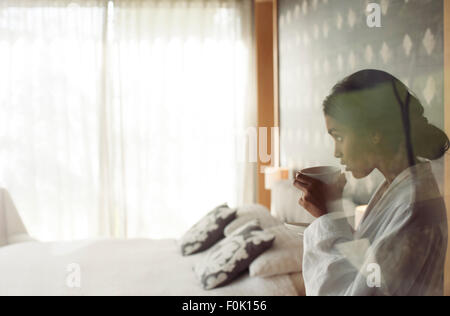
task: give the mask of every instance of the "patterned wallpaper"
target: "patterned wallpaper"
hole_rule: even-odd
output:
[[[419,97],[425,108],[425,113],[431,122],[440,127],[444,127],[443,18],[443,0],[279,0],[279,9],[280,119],[280,129],[281,161],[283,167],[300,168],[323,164],[338,164],[333,155],[334,149],[333,141],[327,134],[322,113],[322,102],[335,83],[346,76],[361,69],[374,68],[388,71],[403,81]],[[368,28],[366,6],[373,1],[381,5],[381,28]]]

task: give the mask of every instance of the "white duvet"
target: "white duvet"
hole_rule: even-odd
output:
[[[191,268],[204,254],[187,257],[182,257],[176,240],[92,240],[90,241],[46,243],[30,242],[0,247],[0,295],[168,295],[191,296],[225,295],[234,296],[273,296],[298,295],[299,282],[301,278],[300,274],[278,276],[270,278],[249,277],[247,272],[238,279],[224,287],[210,291],[203,291]]]

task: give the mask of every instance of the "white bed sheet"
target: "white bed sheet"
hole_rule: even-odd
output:
[[[215,295],[238,296],[274,296],[301,295],[302,283],[301,274],[285,275],[268,278],[252,278],[246,273],[227,286],[210,291],[203,290],[193,274],[192,267],[204,254],[195,255],[190,257],[182,257],[176,240],[107,240],[48,243],[32,242],[0,247],[0,295],[153,295],[206,296]],[[80,287],[71,288],[68,284],[74,270],[67,271],[71,264],[80,266]]]

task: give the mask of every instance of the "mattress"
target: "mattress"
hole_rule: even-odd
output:
[[[156,240],[143,239],[129,240],[103,239],[71,242],[54,242],[48,243],[28,242],[0,248],[0,295],[151,295],[186,296],[209,296],[213,295],[234,296],[292,296],[304,294],[303,281],[300,273],[265,278],[251,277],[246,272],[229,285],[209,291],[203,290],[192,270],[195,263],[205,255],[201,254],[182,258],[176,239]]]

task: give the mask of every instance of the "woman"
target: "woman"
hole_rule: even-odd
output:
[[[329,185],[301,174],[297,174],[294,185],[304,193],[299,203],[317,219],[305,230],[304,243],[303,273],[307,295],[442,295],[444,266],[447,244],[447,222],[445,205],[428,161],[441,158],[449,148],[449,140],[445,133],[429,123],[423,115],[424,110],[418,99],[409,92],[407,87],[390,74],[375,70],[363,70],[346,78],[336,85],[324,102],[323,107],[327,128],[335,143],[335,155],[358,180],[365,177],[377,168],[385,179],[371,199],[362,221],[357,230],[353,231],[347,220],[337,212],[329,212],[331,203],[340,199],[346,181],[343,173],[337,183]]]

